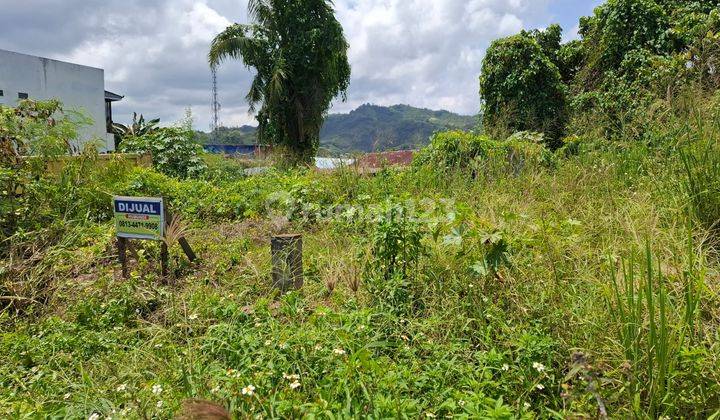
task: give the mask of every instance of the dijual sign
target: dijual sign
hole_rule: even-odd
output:
[[[140,239],[161,240],[164,235],[164,207],[162,198],[130,197],[114,196],[113,202],[115,221],[117,236],[123,238]]]

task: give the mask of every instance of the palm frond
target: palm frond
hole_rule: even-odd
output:
[[[228,58],[236,59],[243,58],[243,52],[251,50],[253,39],[247,36],[249,29],[248,25],[234,24],[227,28],[213,39],[208,57],[209,63],[211,67],[215,68],[224,60]]]
[[[263,101],[263,83],[262,78],[258,75],[256,75],[246,96],[246,99],[249,105],[249,112],[254,113],[256,110],[256,105]]]
[[[273,97],[278,98],[282,96],[284,91],[284,83],[286,79],[286,73],[284,69],[284,61],[280,60],[278,64],[274,69],[271,80],[270,85],[270,92]]]
[[[267,0],[249,0],[248,5],[248,15],[256,22],[263,25],[266,25],[272,22],[273,18],[273,8],[271,3]]]

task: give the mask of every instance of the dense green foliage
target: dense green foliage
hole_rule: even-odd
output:
[[[340,154],[394,150],[418,149],[428,144],[429,137],[436,132],[451,129],[469,130],[477,127],[477,117],[460,115],[445,111],[435,111],[403,105],[397,105],[388,107],[365,104],[347,114],[331,114],[326,117],[320,133],[320,145],[321,153]],[[199,133],[202,143],[233,144],[256,144],[255,127],[244,126],[232,128],[220,127],[217,142],[213,139],[211,134]]]
[[[491,132],[539,131],[547,134],[549,146],[558,148],[566,120],[565,86],[562,82],[562,75],[556,64],[559,47],[559,36],[558,27],[551,27],[547,31],[525,32],[515,36],[494,41],[487,52],[483,64],[480,80],[480,92],[483,103],[483,125]]]
[[[419,152],[414,159],[414,165],[421,167],[431,167],[437,170],[445,170],[472,167],[474,171],[488,175],[498,170],[503,171],[510,170],[511,173],[518,174],[526,165],[537,166],[541,164],[552,164],[554,159],[552,153],[544,146],[542,134],[525,132],[520,132],[503,141],[493,140],[487,136],[458,131],[451,131],[438,133],[431,138],[430,145]]]
[[[594,135],[620,139],[642,139],[648,132],[648,109],[669,96],[680,95],[690,86],[697,85],[707,92],[720,87],[720,73],[716,71],[720,58],[720,11],[716,0],[678,2],[666,0],[610,0],[597,8],[592,16],[580,20],[580,40],[561,45],[559,28],[556,24],[543,31],[523,31],[518,35],[494,42],[485,59],[481,76],[481,90],[486,128],[491,131],[534,130],[544,132],[552,146],[558,146],[560,137],[563,133],[582,134],[595,129]]]
[[[192,127],[192,117],[188,114],[184,121],[173,127],[154,127],[150,130],[140,131],[136,134],[132,131],[127,132],[121,139],[119,151],[131,153],[152,154],[153,165],[158,171],[171,176],[183,178],[190,177],[196,177],[202,174],[206,168],[202,157],[203,151],[202,147],[195,138],[196,134]]]
[[[146,121],[142,114],[139,115],[134,112],[132,118],[132,123],[126,125],[124,124],[112,122],[112,130],[115,140],[115,148],[120,150],[120,144],[125,137],[138,137],[153,133],[157,128],[160,122],[158,118]]]
[[[62,207],[54,208],[52,200],[48,200],[47,194],[53,196],[55,188],[38,181],[38,177],[45,174],[48,161],[55,160],[61,155],[73,150],[78,131],[86,122],[82,115],[71,112],[65,112],[58,101],[37,102],[25,99],[15,108],[0,106],[0,251],[5,239],[18,231],[34,231],[50,224]],[[66,191],[68,200],[74,196],[73,192]],[[37,159],[27,159],[31,155],[37,156]]]
[[[258,134],[260,141],[282,147],[286,152],[291,163],[311,163],[319,144],[319,135],[323,120],[333,98],[339,95],[344,99],[350,76],[350,67],[347,57],[348,46],[340,23],[336,20],[331,2],[327,0],[249,0],[248,11],[255,23],[248,25],[234,24],[218,35],[213,41],[209,55],[210,65],[216,67],[226,58],[241,58],[245,65],[254,69],[256,74],[247,97],[252,110],[261,103],[257,116],[259,125]]]

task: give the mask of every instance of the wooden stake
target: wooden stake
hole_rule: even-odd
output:
[[[279,288],[283,293],[293,289],[301,289],[303,284],[302,236],[296,234],[275,236],[271,238],[272,276],[273,286]]]
[[[164,240],[161,244],[161,256],[160,254],[161,262],[161,275],[163,279],[167,278],[169,271],[169,256],[168,247]]]
[[[196,254],[194,252],[185,237],[179,237],[178,242],[181,247],[188,258],[190,262],[194,262],[197,258]]]
[[[120,237],[117,240],[117,244],[119,260],[121,264],[121,268],[122,276],[126,280],[129,276],[127,260],[127,253],[128,239]]]

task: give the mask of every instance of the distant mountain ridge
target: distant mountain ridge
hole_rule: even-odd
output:
[[[322,149],[333,154],[411,149],[420,148],[428,144],[429,136],[438,131],[453,129],[465,130],[475,128],[479,122],[477,116],[465,116],[442,110],[438,111],[413,107],[408,105],[381,106],[365,104],[347,114],[330,114],[326,119],[320,135]],[[217,141],[213,141],[208,133],[197,132],[201,143],[234,144],[253,144],[255,140],[255,126],[232,127],[220,127]]]

